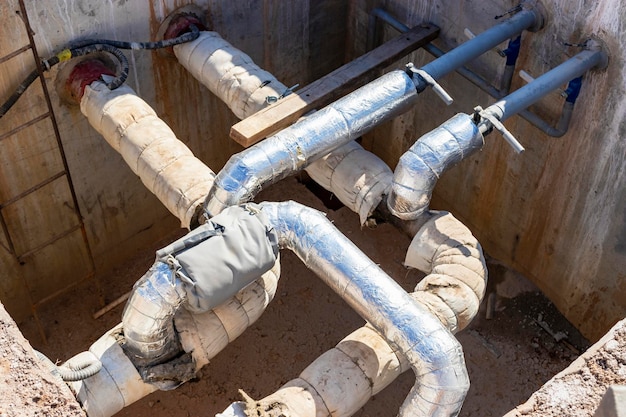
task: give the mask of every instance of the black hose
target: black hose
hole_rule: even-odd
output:
[[[71,48],[82,48],[82,47],[94,44],[103,44],[112,46],[121,49],[130,49],[134,50],[147,49],[151,50],[165,48],[192,41],[198,38],[199,34],[199,28],[192,24],[189,27],[190,31],[175,38],[168,39],[155,42],[133,42],[102,39],[89,39],[81,40],[71,44]]]
[[[72,57],[84,56],[96,52],[107,52],[112,54],[118,61],[120,65],[119,74],[112,80],[108,82],[103,80],[110,90],[114,90],[123,84],[127,79],[129,71],[129,64],[125,55],[116,47],[106,44],[90,44],[90,45],[70,50]]]
[[[129,64],[127,58],[119,49],[156,49],[169,47],[191,41],[195,40],[199,35],[199,29],[194,25],[189,25],[191,32],[187,32],[178,37],[156,42],[132,42],[101,39],[88,39],[80,41],[72,45],[71,49],[65,49],[54,56],[41,62],[41,70],[48,71],[60,62],[76,57],[85,55],[96,52],[107,52],[115,56],[120,65],[119,74],[112,80],[105,83],[109,89],[113,90],[119,87],[126,81],[129,71]],[[39,76],[39,70],[37,69],[29,74],[10,97],[0,106],[0,119],[5,115],[27,89]]]

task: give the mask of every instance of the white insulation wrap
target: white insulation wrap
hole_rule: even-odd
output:
[[[278,259],[273,268],[228,300],[213,310],[202,314],[193,315],[183,309],[179,310],[174,319],[174,325],[179,335],[181,344],[185,352],[191,352],[197,371],[258,319],[274,296],[280,274],[280,265]],[[102,362],[102,369],[95,375],[81,381],[69,383],[89,417],[110,417],[136,401],[157,390],[157,386],[143,381],[139,373],[118,342],[122,337],[122,324],[120,323],[92,345],[88,353]]]
[[[487,269],[481,246],[469,229],[448,212],[441,212],[426,223],[414,237],[406,254],[405,265],[420,270],[428,275],[416,286],[413,297],[432,311],[450,331],[457,332],[465,328],[477,313],[485,292],[487,281]]]
[[[157,390],[156,386],[144,382],[133,364],[124,352],[118,342],[121,332],[121,324],[106,333],[90,347],[89,351],[102,362],[102,369],[96,374],[84,380],[69,383],[89,417],[110,417],[132,403]]]
[[[195,217],[196,210],[202,203],[212,185],[215,175],[205,164],[195,157],[186,145],[179,140],[165,122],[158,118],[154,110],[129,87],[124,85],[112,91],[101,82],[95,82],[86,87],[80,106],[81,110],[92,126],[116,151],[120,153],[133,172],[139,176],[146,187],[155,194],[170,212],[180,219],[183,227],[189,228]]]
[[[218,97],[225,102],[238,118],[243,119],[255,113],[268,105],[267,97],[279,98],[288,88],[278,81],[273,75],[257,66],[250,57],[230,44],[217,33],[203,31],[196,40],[178,45],[174,47],[174,52],[180,63],[199,81]]]
[[[290,249],[314,272],[382,335],[389,344],[395,346],[406,359],[415,373],[416,381],[414,386],[400,409],[399,416],[404,417],[423,415],[428,416],[457,416],[469,387],[469,382],[461,346],[453,336],[429,310],[417,302],[338,230],[320,212],[294,202],[259,204],[277,233],[281,247]],[[308,384],[331,386],[329,396],[330,407],[338,407],[346,413],[352,413],[356,410],[347,398],[351,393],[346,390],[342,393],[331,387],[332,383],[341,384],[344,379],[343,374],[355,376],[350,383],[356,387],[357,403],[369,398],[370,381],[354,362],[348,353],[334,351],[326,361],[342,365],[333,367],[328,371],[334,376],[327,378],[315,371],[310,374],[302,372]],[[333,416],[341,416],[331,409]],[[322,411],[318,416],[327,416]]]
[[[361,224],[363,224],[382,200],[384,194],[391,185],[393,174],[385,162],[354,141],[334,150],[322,158],[314,162],[305,169],[311,178],[327,190],[335,194],[341,202],[353,211],[359,214]]]
[[[240,291],[233,297],[212,310],[201,314],[192,314],[186,310],[180,309],[174,318],[174,324],[184,350],[192,353],[197,369],[207,364],[216,355],[239,336],[260,317],[274,297],[280,274],[280,263],[278,258],[272,269],[265,273],[258,279]]]
[[[369,399],[391,383],[404,371],[410,368],[409,364],[391,348],[385,338],[370,326],[366,325],[347,336],[335,347],[319,357],[301,373],[299,377],[288,382],[273,394],[253,403],[235,403],[223,415],[245,416],[250,415],[267,415],[257,411],[271,408],[287,416],[310,417],[349,417],[361,408]],[[242,408],[247,408],[247,414],[242,412]]]

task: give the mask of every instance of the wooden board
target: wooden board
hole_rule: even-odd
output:
[[[383,68],[411,52],[423,46],[437,37],[440,29],[433,25],[420,25],[382,45],[303,88],[296,93],[291,94],[285,98],[232,126],[230,133],[231,138],[245,147],[248,147],[270,135],[290,125],[307,112],[313,109],[323,107],[356,88],[368,80],[368,74],[375,70]]]

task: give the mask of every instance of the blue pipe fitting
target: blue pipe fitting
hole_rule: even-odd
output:
[[[515,66],[517,60],[519,56],[521,43],[521,34],[515,38],[510,39],[507,47],[504,51],[506,55],[507,60],[506,61],[506,66]]]
[[[576,101],[581,89],[582,83],[582,76],[580,76],[571,80],[568,84],[568,86],[564,93],[566,94],[566,102],[574,104]]]

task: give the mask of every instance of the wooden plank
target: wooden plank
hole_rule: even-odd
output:
[[[411,52],[423,46],[437,37],[440,29],[433,25],[420,25],[384,44],[351,62],[343,66],[272,105],[247,118],[232,126],[230,133],[231,138],[245,147],[250,146],[277,131],[287,127],[307,112],[313,109],[322,107],[330,103],[366,82],[370,73],[375,70],[383,68]]]

